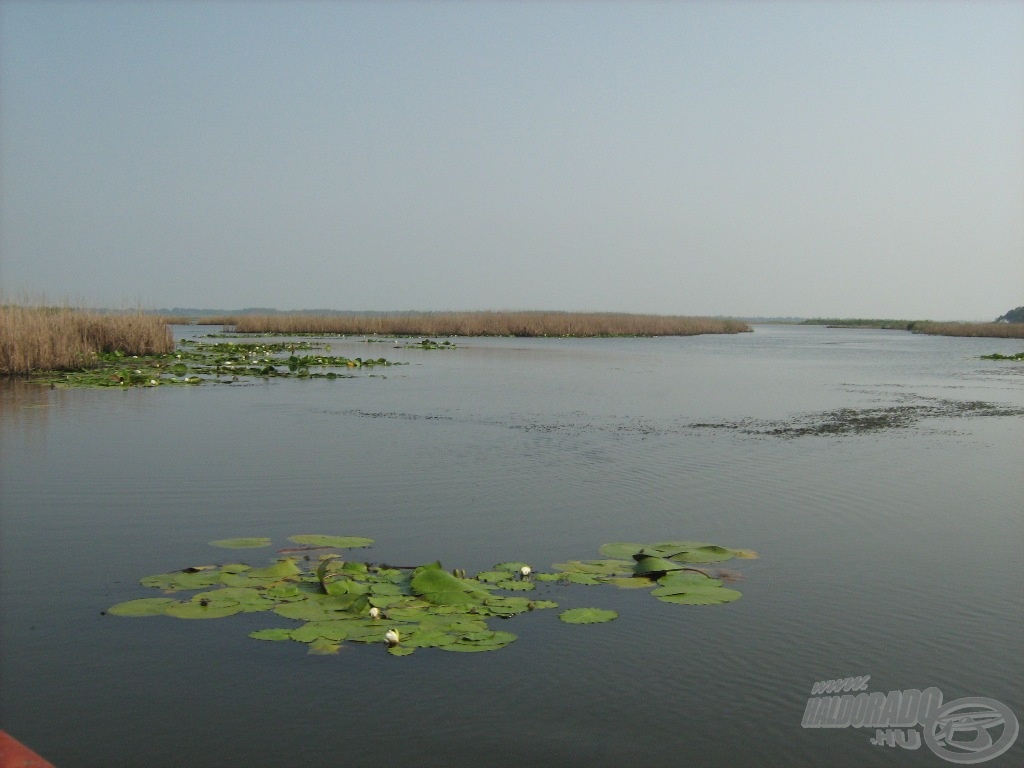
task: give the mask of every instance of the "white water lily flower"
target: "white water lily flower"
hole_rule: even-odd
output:
[[[521,580],[525,580],[529,578],[532,572],[532,570],[529,565],[525,565],[520,568],[519,574],[520,573]]]
[[[384,637],[386,642],[389,646],[393,646],[398,644],[400,641],[399,633],[396,629],[392,628],[386,632]]]
[[[370,618],[377,620],[380,616],[380,611],[378,607],[375,606],[370,608],[369,613]]]

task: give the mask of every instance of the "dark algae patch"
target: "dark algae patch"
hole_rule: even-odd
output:
[[[524,561],[503,562],[473,576],[458,568],[448,572],[438,561],[410,567],[345,559],[340,550],[366,548],[373,544],[372,538],[303,534],[290,537],[291,543],[300,545],[279,550],[276,562],[258,568],[244,562],[195,566],[142,578],[140,584],[160,591],[162,596],[131,599],[114,605],[105,613],[122,617],[171,617],[181,619],[216,619],[243,613],[263,612],[277,617],[276,625],[253,631],[248,636],[263,641],[293,641],[305,644],[310,654],[337,654],[344,642],[381,645],[393,656],[405,656],[427,647],[449,652],[480,652],[498,650],[517,640],[517,635],[496,626],[495,622],[538,610],[558,608],[551,593],[580,585],[644,589],[661,602],[685,605],[716,605],[737,601],[742,593],[722,585],[739,577],[733,571],[711,571],[709,565],[737,558],[754,558],[757,553],[693,541],[670,541],[651,544],[613,543],[601,547],[602,560],[576,560],[554,564],[550,572],[536,572]],[[564,609],[558,617],[566,624],[594,624],[616,620],[617,611],[583,606]],[[270,540],[260,537],[215,540],[213,547],[240,549],[266,546]]]
[[[989,416],[1024,416],[1024,408],[994,404],[982,401],[960,401],[934,398],[920,403],[863,408],[842,408],[824,412],[797,415],[785,420],[764,420],[746,419],[718,422],[699,422],[688,424],[688,428],[726,430],[748,435],[790,438],[813,436],[837,436],[854,435],[917,427],[925,419]]]

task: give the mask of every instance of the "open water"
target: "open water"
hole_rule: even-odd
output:
[[[109,391],[3,386],[0,398],[0,726],[59,766],[523,766],[939,766],[952,763],[931,749],[871,744],[876,729],[801,727],[815,682],[868,674],[867,692],[938,688],[946,701],[978,696],[999,702],[1024,721],[1024,431],[1024,366],[980,359],[981,354],[1020,352],[1020,341],[931,337],[883,331],[759,325],[750,335],[653,339],[454,339],[458,349],[429,351],[332,338],[332,354],[406,362],[351,378]],[[563,560],[595,558],[604,542],[688,539],[756,550],[761,559],[729,561],[743,599],[723,606],[670,606],[639,590],[538,584],[536,597],[558,600],[560,608],[521,615],[499,625],[520,638],[496,653],[461,654],[428,649],[397,659],[375,645],[344,645],[336,656],[308,656],[304,644],[258,642],[248,632],[289,621],[260,612],[207,621],[104,616],[113,603],[157,594],[137,584],[140,576],[233,559],[267,565],[274,550],[214,550],[207,541],[238,536],[270,536],[280,548],[298,532],[375,538],[365,557],[402,565],[434,561],[475,572],[507,560],[525,560],[540,572]],[[558,621],[560,610],[580,606],[612,608],[621,616],[608,624],[575,626]],[[1024,737],[988,765],[1024,765]]]

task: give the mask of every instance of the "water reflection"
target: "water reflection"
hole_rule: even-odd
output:
[[[416,765],[629,764],[666,758],[704,766],[893,764],[894,754],[869,745],[866,733],[799,728],[810,687],[817,680],[869,673],[882,689],[941,687],[948,697],[987,695],[1022,713],[1019,596],[1023,590],[1020,416],[923,418],[901,429],[782,437],[692,424],[748,420],[765,424],[847,408],[880,410],[930,402],[928,398],[1024,407],[1024,378],[978,355],[1014,351],[1018,343],[813,328],[760,328],[741,337],[642,340],[460,339],[454,351],[387,350],[404,361],[381,377],[229,387],[92,392],[0,387],[0,502],[4,577],[0,584],[0,705],[4,724],[60,765],[299,765],[380,763],[371,745],[386,745],[388,760]],[[418,653],[404,660],[361,646],[326,659],[248,639],[247,632],[274,624],[264,615],[241,615],[215,622],[104,618],[99,611],[126,598],[148,596],[138,578],[223,557],[205,542],[236,536],[270,536],[282,546],[296,533],[366,535],[378,541],[368,556],[398,563],[441,562],[473,571],[521,558],[541,569],[566,559],[595,557],[603,542],[691,538],[759,550],[762,560],[741,562],[743,599],[728,606],[686,609],[629,592],[570,591],[564,605],[615,609],[621,619],[606,625],[570,628],[544,612],[514,620],[520,640],[494,654]],[[364,342],[331,340],[337,353],[366,354]],[[899,765],[930,765],[936,757],[901,751]],[[1005,764],[1022,762],[1016,747]]]

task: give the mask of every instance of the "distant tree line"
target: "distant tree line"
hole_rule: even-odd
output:
[[[1020,306],[1009,311],[1002,316],[996,319],[996,322],[1021,323],[1024,323],[1024,306]]]

